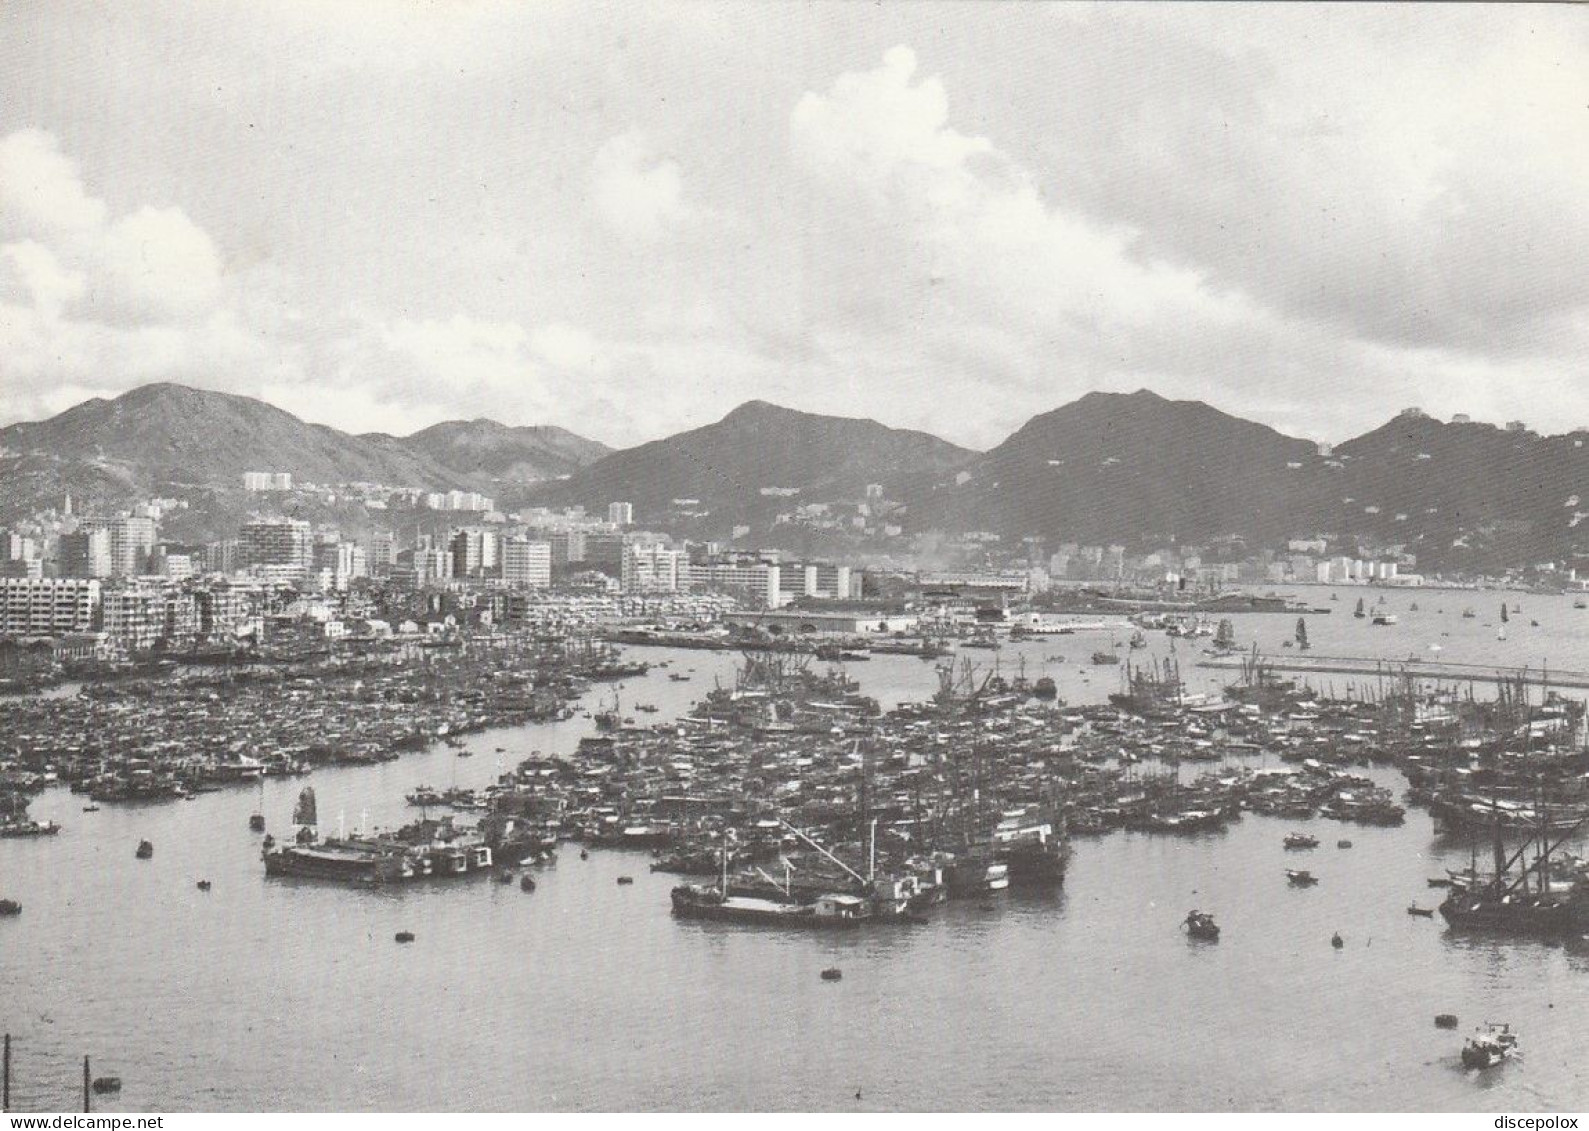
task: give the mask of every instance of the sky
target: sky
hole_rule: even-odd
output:
[[[444,419],[490,417],[508,424],[555,424],[620,447],[713,421],[748,398],[930,431],[968,447],[992,447],[1027,419],[1097,389],[1199,399],[1298,436],[1339,442],[1410,406],[1557,432],[1589,423],[1589,21],[1574,6],[705,3],[525,3],[490,0],[215,0],[202,4],[9,0],[0,7],[0,423],[41,417],[159,379],[250,395],[343,430],[407,433]]]

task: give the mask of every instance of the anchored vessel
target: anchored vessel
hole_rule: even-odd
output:
[[[491,871],[493,863],[492,849],[478,833],[456,828],[450,819],[418,821],[393,833],[349,837],[321,838],[318,832],[315,794],[312,787],[302,790],[293,818],[294,831],[290,842],[263,852],[266,875],[299,877],[368,884],[466,876]]]
[[[1494,1066],[1509,1057],[1517,1048],[1517,1036],[1510,1029],[1509,1024],[1490,1023],[1486,1028],[1480,1030],[1468,1039],[1461,1052],[1462,1063],[1467,1068],[1484,1069]]]

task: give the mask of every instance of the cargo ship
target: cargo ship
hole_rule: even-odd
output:
[[[492,848],[478,832],[456,828],[451,819],[419,821],[391,833],[349,837],[322,838],[318,832],[316,801],[312,787],[302,790],[293,817],[293,832],[289,842],[262,852],[267,876],[291,876],[358,884],[397,883],[429,878],[455,878],[491,871],[494,861]]]
[[[1062,885],[1071,852],[1063,817],[1046,819],[1036,806],[1004,813],[992,835],[995,860],[1005,866],[1008,884],[1014,887],[1054,887]]]
[[[672,913],[681,918],[755,925],[821,929],[847,929],[857,927],[873,918],[872,904],[861,896],[839,893],[824,894],[809,902],[784,900],[760,896],[725,894],[719,885],[698,885],[684,884],[671,889]]]

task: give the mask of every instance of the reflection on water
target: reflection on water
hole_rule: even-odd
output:
[[[931,923],[824,936],[672,920],[668,876],[649,872],[645,855],[566,850],[530,895],[486,878],[363,891],[264,877],[248,819],[260,792],[240,788],[177,804],[81,811],[82,799],[58,789],[38,798],[33,813],[67,827],[52,841],[0,841],[0,893],[25,904],[22,917],[0,922],[0,1027],[14,1034],[18,1107],[62,1110],[75,1106],[82,1054],[125,1083],[107,1109],[1154,1109],[1437,1109],[1582,1107],[1589,1098],[1577,1057],[1589,1009],[1589,950],[1450,935],[1440,922],[1406,915],[1407,904],[1437,902],[1425,878],[1468,865],[1468,841],[1436,836],[1419,810],[1398,830],[1246,817],[1221,835],[1170,839],[1131,832],[1079,843],[1062,895],[1011,894],[938,908]],[[1524,596],[1505,643],[1458,611],[1482,595],[1391,594],[1401,624],[1372,630],[1349,615],[1354,593],[1308,624],[1316,653],[1403,655],[1439,638],[1446,657],[1589,668],[1584,618],[1566,599]],[[312,776],[325,823],[393,825],[414,815],[402,797],[416,785],[479,787],[531,752],[568,753],[591,723],[578,719],[471,736],[466,759],[445,748],[379,766],[322,770]],[[1053,676],[1069,702],[1096,701],[1119,685],[1120,671],[1082,665],[1099,638],[1068,637],[975,654],[975,663]],[[732,672],[736,654],[656,652],[672,664],[624,687],[624,702],[655,702],[663,720]],[[851,670],[885,706],[931,692],[935,669],[913,658],[880,656]],[[1485,1074],[1459,1070],[1461,1037],[1489,1019],[1512,1021],[1523,1035],[1523,1057]],[[1321,881],[1309,890],[1288,886],[1282,836],[1304,823],[1324,842],[1304,863]],[[279,836],[302,781],[267,782],[263,810]],[[1286,639],[1294,617],[1234,617],[1242,641]],[[1224,930],[1218,944],[1191,943],[1179,925],[1192,906],[1215,913]],[[1216,688],[1227,677],[1191,667],[1196,650],[1183,641],[1177,654],[1192,686]],[[1458,1031],[1433,1028],[1441,1012],[1459,1014]],[[1169,657],[1168,638],[1155,634],[1148,656]],[[145,836],[157,847],[152,861],[132,856]],[[691,683],[666,679],[693,667]]]

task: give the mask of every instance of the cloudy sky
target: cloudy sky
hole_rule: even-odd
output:
[[[0,422],[35,418],[158,379],[250,394],[342,429],[404,432],[456,416],[556,424],[619,445],[711,421],[747,398],[927,429],[971,447],[994,444],[1028,417],[1098,388],[1198,398],[1300,435],[1339,441],[1410,405],[1557,431],[1589,422],[1589,19],[1570,7],[815,4],[529,4],[467,0],[258,0],[193,4],[8,0],[0,9]]]

